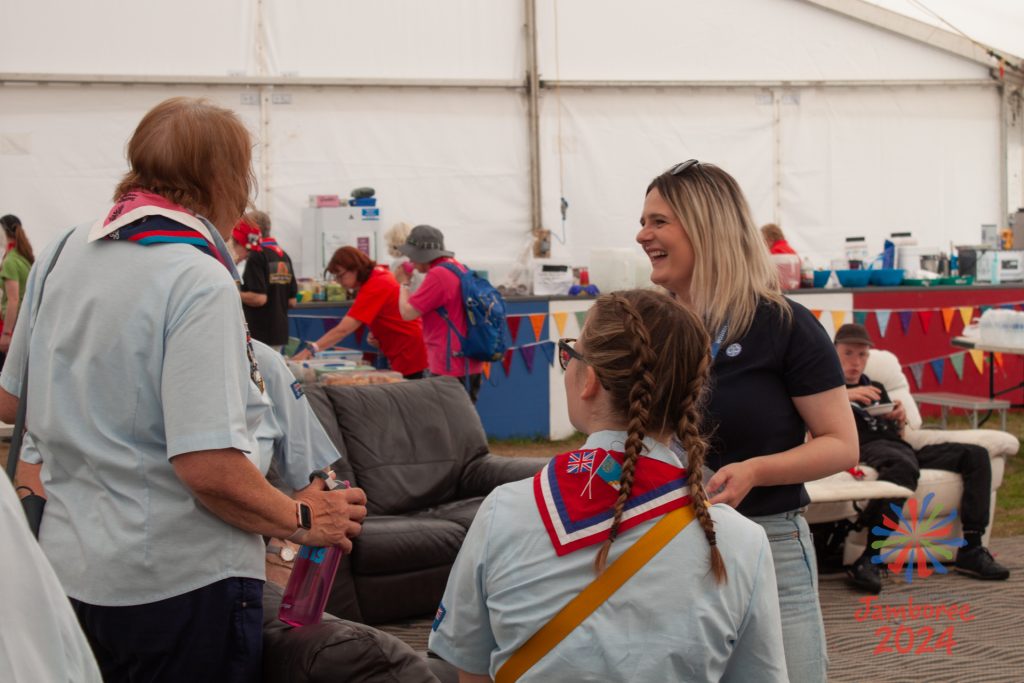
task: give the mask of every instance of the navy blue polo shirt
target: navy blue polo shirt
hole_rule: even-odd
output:
[[[708,466],[716,470],[729,463],[741,462],[753,457],[785,451],[804,443],[806,427],[791,398],[816,394],[845,385],[842,369],[832,341],[814,315],[801,304],[785,299],[793,312],[790,320],[784,319],[777,306],[767,303],[760,304],[749,329],[742,337],[723,346],[719,351],[711,370],[711,396],[705,412],[705,430],[709,435]],[[802,483],[753,488],[737,509],[746,516],[762,516],[794,510],[808,504],[810,500]]]

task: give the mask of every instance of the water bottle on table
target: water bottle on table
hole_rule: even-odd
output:
[[[282,599],[278,617],[283,622],[295,627],[320,623],[342,555],[341,546],[319,547],[302,545],[297,555]],[[349,487],[349,483],[327,479],[328,490],[335,490]]]

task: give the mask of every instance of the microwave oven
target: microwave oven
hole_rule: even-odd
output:
[[[988,250],[978,253],[976,265],[976,281],[983,282],[1024,282],[1024,251],[1018,250],[995,251]],[[997,278],[993,279],[993,270],[994,266],[998,268],[997,273]]]

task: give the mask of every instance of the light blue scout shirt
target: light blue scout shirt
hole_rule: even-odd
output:
[[[697,521],[691,523],[590,616],[520,679],[524,681],[787,681],[776,582],[769,544],[763,529],[725,505],[712,507],[718,545],[728,570],[728,583],[716,584],[710,571],[708,544]],[[494,675],[509,657],[594,578],[593,563],[599,544],[557,557],[538,513],[531,479],[500,486],[484,500],[455,562],[429,641],[429,649],[457,667],[470,673]],[[604,431],[590,435],[584,448],[624,451],[625,432]],[[623,533],[611,547],[609,562],[613,561],[657,521],[653,519]],[[651,457],[680,467],[679,460],[664,446],[647,439]],[[599,478],[592,485],[605,485]]]
[[[250,378],[239,291],[222,264],[188,244],[164,244],[148,247],[112,240],[87,241],[88,225],[73,232],[47,281],[36,324],[18,324],[0,382],[5,391],[20,396],[26,344],[31,333],[27,428],[43,460],[42,476],[49,497],[39,541],[69,596],[87,603],[108,606],[143,604],[179,595],[229,577],[264,578],[264,548],[260,537],[229,525],[206,510],[175,475],[170,458],[193,451],[232,448],[245,452],[256,463],[250,436],[268,405]],[[30,315],[38,305],[39,280],[53,256],[54,244],[38,260],[28,282],[22,314]]]
[[[293,491],[309,486],[309,476],[312,471],[329,466],[341,457],[314,413],[298,382],[288,367],[280,353],[265,344],[254,339],[252,344],[258,364],[266,384],[266,396],[270,399],[271,409],[264,417],[254,435],[257,440],[261,470],[265,475],[274,461],[278,475]]]

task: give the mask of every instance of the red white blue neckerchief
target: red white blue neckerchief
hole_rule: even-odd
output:
[[[280,247],[275,239],[271,237],[260,239],[259,243],[260,247],[269,249],[275,253],[280,258],[284,258],[284,251]]]
[[[567,452],[554,457],[534,478],[535,502],[556,554],[560,556],[600,543],[608,538],[613,516],[613,508],[618,496],[618,478],[625,455],[620,452],[596,448]],[[686,469],[649,457],[641,457],[637,460],[631,492],[620,521],[620,532],[691,503]]]
[[[168,243],[180,243],[189,244],[220,262],[227,270],[236,283],[240,282],[240,277],[221,237],[211,224],[187,209],[157,194],[141,190],[134,190],[126,193],[117,200],[105,218],[93,225],[89,232],[88,241],[104,240],[126,240],[145,246]],[[246,339],[247,355],[250,366],[250,377],[261,393],[265,392],[265,383],[256,360],[247,323],[242,319]]]

